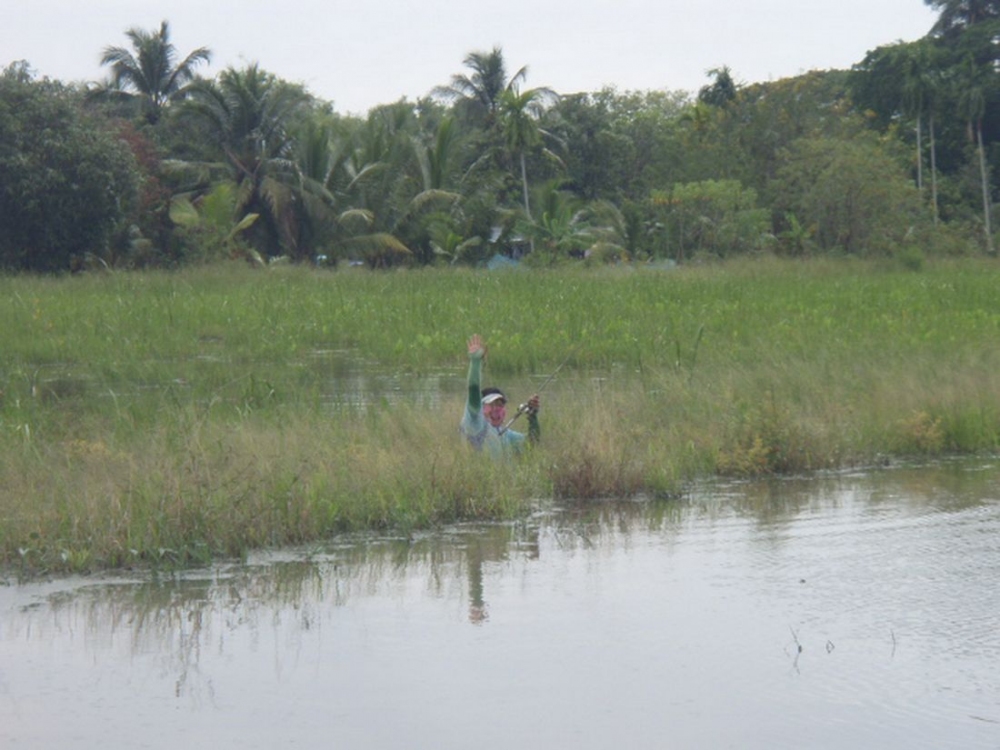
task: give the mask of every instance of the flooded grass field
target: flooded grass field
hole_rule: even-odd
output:
[[[64,278],[0,278],[0,351],[0,568],[27,577],[135,569],[189,568],[239,558],[257,550],[313,542],[347,532],[412,533],[454,522],[522,519],[537,500],[672,497],[698,478],[786,476],[900,460],[993,454],[1000,443],[1000,313],[995,263],[938,261],[917,272],[878,262],[804,262],[762,258],[740,263],[693,265],[665,272],[641,267],[540,269],[527,274],[448,269],[375,273],[280,267],[259,273],[231,264],[173,272],[82,274]],[[475,332],[485,336],[490,352],[483,385],[501,385],[517,405],[542,389],[541,444],[512,471],[486,469],[460,442],[457,430],[466,394],[467,338]]]
[[[531,517],[514,523],[456,526],[399,539],[350,538],[254,555],[243,565],[222,565],[179,575],[66,579],[0,586],[0,746],[7,748],[343,747],[394,748],[626,747],[633,748],[1000,748],[1000,604],[995,591],[1000,572],[1000,462],[979,460],[755,483],[706,483],[669,502],[590,503],[540,507]]]

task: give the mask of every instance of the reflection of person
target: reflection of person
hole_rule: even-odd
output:
[[[528,416],[528,435],[504,427],[506,419],[506,396],[498,387],[480,388],[482,364],[486,354],[486,347],[478,333],[468,340],[469,365],[467,402],[461,424],[461,431],[472,446],[478,450],[485,449],[492,456],[500,456],[512,452],[519,452],[526,443],[536,443],[540,436],[538,413],[540,403],[538,394],[533,395],[522,408]]]
[[[478,542],[468,547],[468,567],[470,604],[469,609],[469,621],[474,624],[479,625],[483,624],[489,617],[487,604],[484,599],[483,574],[483,550]]]

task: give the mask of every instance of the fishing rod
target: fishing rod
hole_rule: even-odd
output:
[[[535,394],[540,394],[549,384],[554,379],[557,374],[576,352],[579,346],[573,348],[567,356],[549,376],[538,389]],[[528,412],[530,408],[528,403],[524,403],[519,405],[517,412],[504,424],[498,430],[499,435],[503,435],[520,416]]]

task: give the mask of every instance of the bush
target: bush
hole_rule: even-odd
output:
[[[25,65],[13,65],[0,74],[0,186],[0,266],[15,270],[48,271],[68,270],[82,263],[87,253],[102,255],[138,199],[139,179],[136,163],[129,147],[111,132],[109,123],[83,113],[75,93],[59,84],[33,81]]]
[[[814,240],[821,251],[839,250],[852,255],[891,255],[915,227],[929,223],[919,195],[899,164],[872,140],[856,137],[850,140],[831,138],[805,138],[795,142],[784,154],[784,164],[778,172],[775,187],[778,210],[794,215],[803,226],[815,226]]]

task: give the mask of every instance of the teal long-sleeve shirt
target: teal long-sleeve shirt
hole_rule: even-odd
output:
[[[460,430],[467,440],[476,450],[485,451],[494,457],[501,457],[508,454],[520,452],[528,442],[535,442],[541,436],[537,415],[532,413],[528,413],[528,435],[509,429],[503,432],[489,423],[482,411],[481,378],[482,356],[471,355],[468,374],[468,393],[463,416],[460,425]]]

